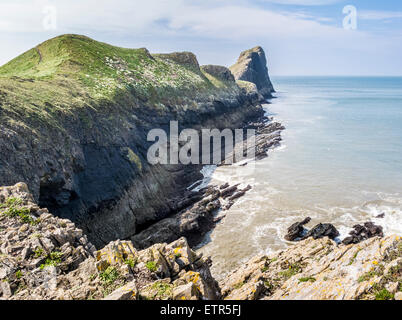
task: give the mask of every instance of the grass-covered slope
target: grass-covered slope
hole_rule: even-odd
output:
[[[138,100],[144,105],[157,108],[166,105],[183,105],[200,95],[213,94],[226,89],[230,91],[239,89],[234,83],[221,81],[206,73],[201,71],[194,55],[187,53],[180,53],[161,55],[152,55],[145,49],[127,49],[113,46],[93,40],[85,36],[73,35],[62,35],[45,42],[14,59],[0,68],[0,103],[2,110],[0,123],[10,122],[22,126],[30,126],[30,120],[38,120],[45,125],[60,126],[59,116],[68,114],[74,117],[88,107],[97,109],[110,103],[123,105],[127,101]]]

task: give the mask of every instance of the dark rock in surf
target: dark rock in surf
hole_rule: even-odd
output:
[[[298,238],[302,238],[306,231],[306,230],[304,227],[304,225],[310,222],[312,218],[308,217],[307,218],[300,222],[297,222],[291,225],[288,229],[288,233],[285,237],[286,240],[290,241],[294,241]]]
[[[376,236],[382,237],[384,236],[382,227],[375,224],[371,222],[367,222],[362,225],[356,224],[358,225],[353,226],[354,231],[353,229],[349,234],[349,236],[345,238],[342,242],[342,243],[346,245],[351,244],[356,244],[363,241]]]
[[[302,240],[312,237],[316,240],[324,237],[328,237],[333,240],[340,235],[339,231],[331,224],[324,224],[320,223],[307,232],[307,233],[303,238],[302,236]]]

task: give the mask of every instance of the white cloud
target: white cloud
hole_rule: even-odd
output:
[[[306,11],[276,11],[255,6],[251,0],[192,0],[149,0],[145,1],[121,0],[80,0],[60,1],[41,0],[31,1],[19,1],[1,0],[0,5],[0,41],[7,44],[7,48],[0,53],[0,62],[5,62],[19,53],[56,34],[69,33],[77,33],[89,35],[98,40],[109,42],[117,45],[133,47],[147,46],[153,51],[194,50],[202,63],[216,63],[229,65],[237,56],[239,51],[255,45],[261,45],[265,47],[278,73],[289,73],[293,70],[299,74],[306,70],[310,71],[355,73],[359,70],[372,73],[368,68],[360,64],[363,59],[372,59],[373,63],[366,63],[371,68],[380,68],[382,59],[389,64],[392,60],[388,53],[401,52],[400,39],[373,35],[357,30],[353,31],[341,29],[342,21],[326,24],[329,18],[315,16]],[[54,4],[58,11],[57,31],[52,33],[47,32],[42,28],[43,6]],[[307,0],[303,1],[287,0],[280,2],[317,3],[329,3],[329,1]]]
[[[341,0],[264,0],[262,1],[269,2],[279,4],[287,5],[291,5],[310,6],[318,6],[334,4],[335,3],[343,1]]]

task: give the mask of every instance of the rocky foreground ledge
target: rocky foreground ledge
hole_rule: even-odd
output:
[[[131,241],[115,241],[98,251],[87,239],[86,235],[69,220],[57,218],[35,204],[26,184],[20,183],[13,186],[0,188],[0,299],[18,300],[35,299],[97,299],[120,300],[149,299],[297,299],[402,299],[402,238],[395,236],[383,238],[376,237],[357,244],[339,245],[327,238],[315,240],[311,238],[301,241],[285,250],[269,255],[257,256],[217,284],[211,275],[210,270],[211,260],[194,253],[184,237],[169,244],[156,244],[143,250],[136,249]]]

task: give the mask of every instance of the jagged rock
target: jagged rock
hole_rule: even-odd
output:
[[[228,188],[230,186],[229,183],[224,183],[226,184],[222,184],[219,189],[222,190]]]
[[[195,68],[197,70],[201,69],[200,68],[197,58],[192,52],[172,52],[174,53],[160,54],[155,54],[155,56],[162,58],[171,60],[183,65]]]
[[[382,237],[384,236],[382,227],[375,224],[371,222],[367,222],[363,224],[365,225],[360,225],[358,224],[354,226],[353,227],[354,230],[350,232],[350,236],[345,238],[342,242],[344,244],[356,244],[367,239],[378,236]]]
[[[260,94],[266,98],[271,98],[274,91],[274,89],[268,74],[267,63],[266,57],[264,51],[261,47],[257,46],[257,47],[245,51],[241,53],[239,58],[235,65],[231,66],[230,69],[236,80],[241,80],[250,82],[255,84]]]
[[[71,221],[55,217],[46,210],[38,208],[31,202],[33,198],[25,184],[19,184],[15,186],[0,188],[0,236],[3,240],[0,244],[0,299],[22,300],[26,299],[43,300],[74,300],[97,299],[118,300],[136,299],[140,297],[173,299],[172,293],[174,288],[192,283],[198,291],[193,298],[208,299],[217,299],[220,295],[219,287],[209,272],[210,261],[195,253],[189,246],[184,237],[170,244],[159,243],[140,251],[136,249],[131,241],[118,240],[110,243],[101,250],[95,251],[95,248]],[[34,214],[29,212],[30,208],[35,208]],[[9,212],[16,213],[12,217]],[[25,216],[19,216],[20,211]]]
[[[215,186],[211,186],[199,191],[202,195],[201,200],[197,201],[193,205],[170,217],[157,222],[146,229],[131,237],[131,239],[137,248],[142,249],[150,246],[156,243],[172,242],[183,236],[187,238],[191,246],[195,245],[203,239],[203,235],[211,229],[215,223],[215,218],[214,213],[222,208],[226,210],[235,203],[233,201],[244,195],[252,187],[249,186],[243,190],[238,190],[238,185],[231,186],[224,184],[224,188]]]
[[[286,240],[290,241],[294,241],[298,238],[302,238],[306,232],[306,230],[304,227],[304,225],[309,223],[312,220],[310,219],[312,218],[308,217],[303,220],[303,221],[292,224],[288,229],[288,233],[285,237]]]
[[[133,281],[119,288],[112,293],[107,296],[102,300],[137,300],[138,296],[138,292],[137,290],[136,283]]]
[[[307,234],[303,237],[301,238],[305,239],[309,237],[313,237],[315,240],[320,238],[327,237],[333,240],[340,235],[337,229],[331,224],[322,224],[320,223],[307,232]]]
[[[199,291],[196,287],[194,283],[190,282],[188,284],[182,285],[174,288],[173,291],[173,299],[176,300],[197,300],[199,296]]]
[[[221,190],[220,195],[221,193],[222,198],[226,199],[227,198],[231,197],[238,189],[238,185],[234,185],[236,186],[232,186],[225,189]]]
[[[235,79],[233,75],[229,69],[225,67],[221,66],[213,65],[203,65],[205,66],[201,66],[201,70],[221,80],[235,83]]]
[[[395,283],[402,281],[402,239],[398,236],[390,236],[385,238],[372,238],[355,245],[338,245],[327,237],[315,240],[311,237],[295,244],[284,250],[267,255],[263,255],[255,257],[221,280],[222,296],[226,299],[247,299],[288,300],[329,300],[342,299],[346,300],[365,299],[375,299],[377,294],[383,289],[395,287]],[[264,289],[255,290],[263,282]],[[401,298],[397,293],[394,298]]]
[[[253,101],[258,101],[264,102],[265,100],[264,96],[260,93],[257,87],[254,83],[247,81],[237,80],[236,82],[238,86],[242,89],[243,93],[247,96]]]

